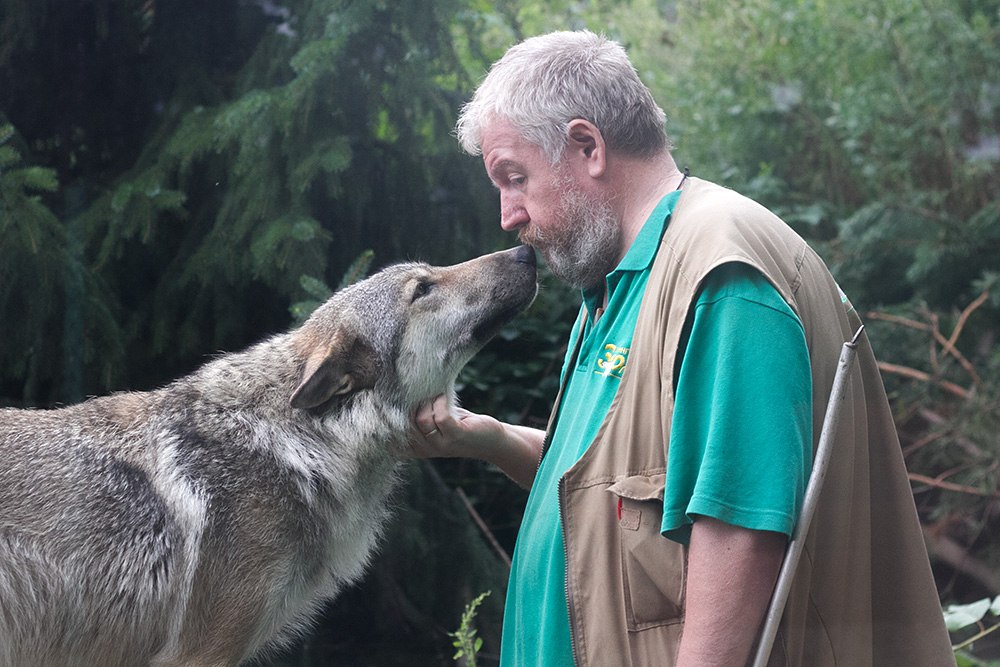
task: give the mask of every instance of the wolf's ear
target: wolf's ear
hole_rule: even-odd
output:
[[[298,386],[291,396],[290,403],[293,408],[312,409],[319,407],[334,397],[343,396],[374,386],[378,372],[374,351],[369,344],[359,338],[348,340],[344,337],[338,337],[330,344],[316,347],[308,357]]]

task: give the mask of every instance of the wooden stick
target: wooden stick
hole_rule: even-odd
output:
[[[833,443],[840,419],[841,408],[845,400],[848,377],[856,356],[858,342],[864,329],[863,325],[856,333],[852,340],[844,343],[836,370],[813,465],[800,514],[784,558],[769,605],[753,665],[757,667],[765,667],[769,661],[776,635],[792,585],[797,566],[803,552],[810,524],[815,513],[833,449]]]

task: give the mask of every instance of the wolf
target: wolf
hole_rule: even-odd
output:
[[[389,513],[389,500],[411,433],[413,412],[421,402],[443,393],[454,398],[454,383],[461,368],[499,329],[532,302],[537,289],[534,251],[524,245],[445,268],[412,262],[391,266],[335,294],[300,327],[239,352],[220,356],[189,375],[151,392],[120,393],[53,410],[0,409],[0,664],[22,666],[236,665],[305,633],[321,604],[361,577]]]

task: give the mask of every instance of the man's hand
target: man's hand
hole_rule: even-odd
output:
[[[419,407],[414,417],[414,433],[411,438],[411,454],[418,458],[455,457],[477,458],[496,465],[521,486],[529,488],[534,478],[545,432],[528,427],[503,423],[490,416],[477,414],[451,405],[447,397],[442,395]]]
[[[486,459],[485,453],[504,438],[502,423],[489,416],[476,414],[460,408],[452,406],[446,396],[442,395],[424,404],[417,410],[414,420],[416,434],[411,440],[411,448],[414,456],[420,458],[460,457]]]
[[[747,663],[768,605],[784,554],[787,538],[781,533],[740,528],[709,517],[698,516],[692,527],[688,559],[685,623],[679,652],[678,667],[739,667]]]

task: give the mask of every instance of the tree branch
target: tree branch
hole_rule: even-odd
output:
[[[866,317],[891,323],[929,333],[934,341],[940,345],[944,353],[954,358],[968,374],[972,380],[975,388],[981,385],[981,379],[972,364],[955,346],[971,314],[985,303],[989,297],[989,290],[985,290],[962,310],[950,336],[946,338],[940,331],[937,316],[933,312],[927,313],[930,323],[881,312],[873,311],[866,313]],[[899,372],[903,367],[896,367],[899,374],[926,381],[934,381],[944,388],[946,381],[931,380],[931,376],[926,374],[918,375],[922,372],[909,369],[905,372]],[[957,395],[967,398],[969,391],[948,382],[950,392],[957,388],[966,393]],[[932,366],[937,369],[936,350],[932,347],[930,354]]]
[[[963,399],[968,399],[971,395],[970,391],[956,384],[949,381],[934,377],[927,373],[919,370],[886,362],[878,362],[878,366],[883,372],[891,373],[934,384],[951,393]]]
[[[494,550],[505,564],[508,570],[511,568],[511,559],[496,538],[485,522],[476,510],[467,496],[461,488],[455,488],[456,493],[464,505],[466,509],[474,521],[483,533],[489,543]]]
[[[908,472],[908,478],[912,481],[928,485],[933,487],[956,492],[983,497],[1000,499],[1000,492],[992,491],[985,491],[968,486],[933,478],[917,473]]]

